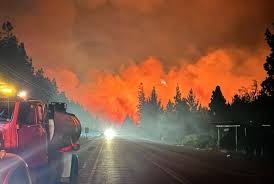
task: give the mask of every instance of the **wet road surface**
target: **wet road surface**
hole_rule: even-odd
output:
[[[203,184],[208,183],[212,184],[241,183],[246,183],[250,184],[257,183],[274,183],[274,170],[271,165],[256,161],[249,161],[242,159],[236,159],[229,157],[222,153],[194,150],[187,148],[134,140],[118,138],[108,141],[103,138],[97,138],[84,144],[79,152],[80,164],[80,173],[79,183],[82,184],[178,184]]]

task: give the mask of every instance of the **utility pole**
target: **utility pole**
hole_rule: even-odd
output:
[[[236,151],[237,153],[238,142],[237,129],[237,125],[235,128],[235,143]]]
[[[220,128],[218,126],[217,131],[217,146],[219,150],[220,148]]]

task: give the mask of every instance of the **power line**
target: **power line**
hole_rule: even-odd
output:
[[[11,74],[18,79],[21,79],[22,80],[30,86],[32,86],[40,90],[44,91],[45,95],[47,95],[47,97],[52,98],[53,98],[53,95],[55,94],[53,94],[47,90],[43,88],[35,83],[31,82],[27,80],[23,77],[17,72],[13,69],[8,66],[1,63],[0,62],[0,66],[2,66],[2,68],[6,71]],[[17,81],[17,80],[13,78],[13,81]]]

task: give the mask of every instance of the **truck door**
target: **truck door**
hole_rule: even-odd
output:
[[[36,104],[32,104],[23,102],[20,106],[19,113],[18,122],[19,126],[18,133],[18,145],[20,152],[22,156],[27,162],[31,168],[45,165],[47,162],[47,143],[46,132],[43,123],[43,110],[42,105]]]

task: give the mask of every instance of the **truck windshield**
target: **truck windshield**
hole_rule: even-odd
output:
[[[4,99],[0,98],[0,124],[2,123],[6,123],[11,121],[14,109],[15,103],[15,101],[7,99]]]

